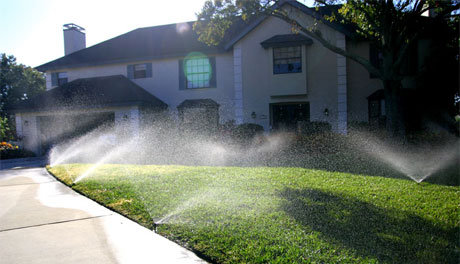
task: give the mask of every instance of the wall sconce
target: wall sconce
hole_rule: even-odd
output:
[[[29,121],[27,120],[26,121],[25,119],[24,124],[26,127],[29,123]]]
[[[328,108],[325,108],[324,111],[324,115],[327,116],[329,115],[329,111]]]
[[[126,120],[124,121],[128,120],[128,115],[123,115],[123,120]]]
[[[256,119],[257,116],[254,110],[251,114],[251,117],[254,119]]]

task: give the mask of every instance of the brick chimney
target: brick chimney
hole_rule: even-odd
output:
[[[84,28],[72,23],[68,23],[70,24],[64,24],[63,27],[64,39],[64,43],[65,55],[75,52],[82,49],[86,48],[86,43],[85,30]]]

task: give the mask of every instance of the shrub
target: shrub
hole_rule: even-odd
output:
[[[5,142],[1,142],[0,145],[0,159],[4,160],[7,159],[22,158],[29,157],[33,157],[36,155],[32,152],[27,150],[21,149],[19,147],[9,143]]]
[[[327,122],[313,121],[315,122],[299,122],[298,127],[299,133],[309,135],[314,134],[318,134],[330,132],[332,130],[331,125]]]
[[[254,140],[258,139],[259,143],[264,140],[263,139],[263,134],[264,130],[262,126],[257,124],[251,123],[243,123],[245,124],[235,125],[234,126],[230,125],[226,126],[226,135],[230,137],[232,141],[238,144],[245,145],[252,144]]]

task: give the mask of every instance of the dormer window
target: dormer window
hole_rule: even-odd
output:
[[[302,72],[301,48],[302,46],[293,46],[289,47],[285,47],[273,48],[273,73],[276,74],[293,73],[297,73]]]
[[[60,86],[68,82],[68,77],[67,72],[56,72],[51,74],[51,78],[52,86]]]

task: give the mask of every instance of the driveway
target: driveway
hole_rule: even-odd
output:
[[[44,167],[47,163],[47,158],[45,157],[32,157],[30,158],[10,159],[4,160],[0,160],[0,169],[25,168],[36,167]]]
[[[205,263],[191,252],[124,217],[110,210],[75,192],[48,174],[44,168],[28,168],[25,169],[0,170],[0,257],[1,263]]]

